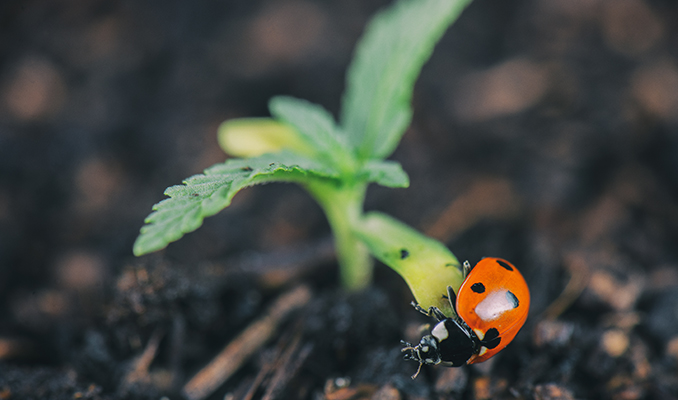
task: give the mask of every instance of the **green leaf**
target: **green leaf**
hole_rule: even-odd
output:
[[[269,154],[247,159],[232,159],[209,168],[201,174],[185,179],[184,184],[167,188],[164,194],[170,197],[153,206],[154,211],[145,220],[146,225],[141,228],[141,232],[134,245],[134,254],[138,256],[162,249],[172,242],[201,226],[204,218],[216,214],[230,204],[233,197],[240,189],[256,184],[279,181],[285,182],[304,182],[316,178],[332,179],[339,176],[338,172],[317,161],[306,158],[294,153],[286,151],[279,153]]]
[[[345,135],[337,135],[337,127],[332,115],[321,106],[304,100],[285,96],[278,96],[271,99],[269,103],[269,108],[272,115],[280,120],[289,124],[298,130],[300,136],[318,152],[318,159],[324,162],[328,161],[344,169],[350,168],[354,161],[348,146],[345,142]]]
[[[402,168],[400,163],[393,161],[368,160],[359,174],[363,174],[367,176],[366,179],[369,182],[374,182],[383,186],[394,188],[405,188],[409,186],[409,178],[406,172]]]
[[[362,159],[387,157],[392,153],[409,124],[412,116],[411,101],[414,85],[422,67],[430,56],[436,43],[448,27],[459,15],[470,0],[399,0],[395,5],[381,12],[370,22],[362,39],[357,47],[354,59],[347,73],[347,86],[343,101],[340,121],[352,146],[357,149],[358,156]]]

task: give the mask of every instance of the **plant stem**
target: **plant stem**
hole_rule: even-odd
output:
[[[340,271],[341,280],[344,287],[351,291],[357,291],[363,289],[369,285],[372,279],[373,263],[366,246],[354,233],[354,226],[357,225],[362,215],[362,210],[367,184],[363,183],[348,185],[342,185],[335,182],[317,180],[306,184],[305,187],[318,202],[324,210],[333,233]]]

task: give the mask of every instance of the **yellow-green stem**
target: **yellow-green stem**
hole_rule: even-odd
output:
[[[341,280],[344,287],[352,291],[358,291],[368,286],[372,281],[373,262],[365,245],[355,234],[354,227],[360,219],[362,214],[362,207],[367,185],[363,183],[356,184],[349,186],[339,186],[336,182],[324,181],[313,181],[304,186],[318,202],[324,210],[333,233],[340,271]]]

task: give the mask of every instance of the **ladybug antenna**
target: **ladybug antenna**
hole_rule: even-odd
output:
[[[423,363],[420,362],[417,370],[415,374],[411,376],[411,379],[416,379],[416,378],[419,374],[422,368]]]

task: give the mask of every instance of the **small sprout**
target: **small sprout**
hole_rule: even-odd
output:
[[[411,100],[416,79],[440,38],[471,0],[396,0],[393,5],[379,12],[367,26],[347,73],[346,87],[338,120],[321,106],[304,100],[283,96],[273,97],[269,103],[270,118],[248,118],[225,121],[218,129],[218,143],[231,158],[187,179],[184,184],[168,188],[165,193],[169,197],[155,205],[134,245],[134,254],[140,255],[159,250],[200,226],[203,220],[228,206],[236,193],[245,187],[268,182],[296,182],[305,188],[324,210],[334,235],[342,282],[348,290],[358,290],[369,285],[372,277],[372,255],[398,271],[411,287],[416,300],[424,306],[437,306],[450,313],[443,300],[447,284],[459,288],[461,272],[458,261],[443,245],[390,218],[375,214],[364,216],[363,205],[368,184],[374,183],[393,188],[405,188],[410,180],[398,162],[385,160],[395,149],[412,118]]]
[[[222,149],[233,157],[185,180],[183,184],[170,187],[165,192],[168,198],[154,205],[134,245],[134,254],[140,255],[159,250],[199,227],[205,218],[214,215],[229,205],[237,192],[252,185],[273,182],[294,182],[300,184],[319,203],[326,215],[334,236],[342,283],[348,290],[359,290],[369,285],[372,278],[372,255],[399,273],[409,286],[416,300],[415,309],[438,320],[438,325],[416,345],[405,343],[404,354],[422,365],[446,362],[450,365],[483,361],[511,340],[526,318],[530,292],[518,283],[508,291],[493,291],[480,281],[466,287],[464,278],[473,274],[468,263],[461,265],[455,256],[441,243],[384,214],[373,212],[364,214],[363,205],[368,184],[374,183],[393,188],[406,188],[410,180],[399,163],[385,159],[394,151],[412,118],[411,101],[416,78],[440,38],[471,0],[397,0],[394,5],[378,13],[369,24],[357,47],[354,59],[348,69],[346,87],[338,120],[321,106],[304,100],[282,96],[273,97],[269,103],[270,118],[251,118],[226,121],[218,129],[218,140]],[[485,295],[490,301],[478,303],[479,314],[491,318],[499,312],[514,325],[500,331],[493,326],[485,326],[467,317],[468,302]],[[492,273],[502,273],[516,279],[519,274],[509,263],[498,259],[491,259]],[[456,302],[466,305],[456,310]]]

